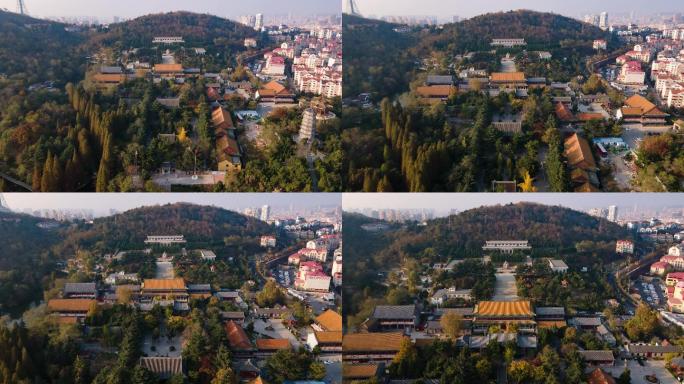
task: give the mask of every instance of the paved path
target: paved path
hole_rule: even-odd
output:
[[[494,296],[492,300],[497,301],[516,301],[520,299],[517,295],[517,288],[515,278],[515,274],[510,272],[505,272],[503,273],[496,273],[496,279],[495,292]]]
[[[156,278],[159,279],[170,279],[174,278],[174,271],[172,262],[157,262],[156,265],[157,266],[156,271]]]

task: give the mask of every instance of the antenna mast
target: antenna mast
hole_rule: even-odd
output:
[[[25,4],[24,0],[17,0],[17,13],[21,14],[22,15],[28,15],[28,11]]]

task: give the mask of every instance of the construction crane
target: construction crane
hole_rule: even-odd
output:
[[[346,0],[346,12],[349,14],[357,16],[361,16],[358,6],[356,3],[356,0]]]
[[[24,0],[17,0],[17,13],[23,15],[28,15],[28,11],[26,7]]]

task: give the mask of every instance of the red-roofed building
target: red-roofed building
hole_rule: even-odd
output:
[[[665,284],[666,282],[666,286],[670,287],[670,286],[674,287],[678,282],[683,281],[684,281],[684,272],[671,272],[667,274]]]
[[[313,261],[300,262],[298,273],[295,282],[295,287],[302,290],[307,291],[328,292],[330,287],[331,277],[325,274],[323,267],[320,263]]]
[[[650,268],[650,273],[656,275],[661,275],[661,276],[665,274],[669,271],[671,267],[670,266],[667,262],[658,261],[658,262],[653,263]]]
[[[238,324],[231,320],[226,323],[226,330],[230,349],[236,356],[240,356],[242,357],[251,355],[254,351],[252,344],[249,339],[243,328]]]

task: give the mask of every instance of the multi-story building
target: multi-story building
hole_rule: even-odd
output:
[[[482,248],[483,250],[488,251],[496,251],[509,254],[517,251],[521,251],[530,250],[531,248],[527,240],[488,240]]]
[[[342,270],[343,262],[342,247],[336,249],[334,253],[334,257],[332,269],[333,284],[338,287],[342,285]]]
[[[616,244],[616,253],[629,254],[633,254],[634,252],[634,244],[632,241],[628,240],[618,240]]]
[[[260,240],[260,246],[263,247],[275,247],[276,245],[276,237],[274,236],[262,236]]]
[[[146,244],[159,244],[164,245],[181,244],[185,244],[186,242],[183,235],[174,235],[166,236],[152,235],[148,235],[145,241]]]
[[[294,283],[295,288],[306,291],[324,292],[328,292],[330,287],[331,277],[326,274],[325,273],[321,264],[314,261],[309,261],[305,262],[300,262],[299,269]]]
[[[526,44],[525,39],[523,38],[494,38],[496,39],[492,39],[491,46],[497,46],[509,48],[514,47],[521,46],[525,46]]]

